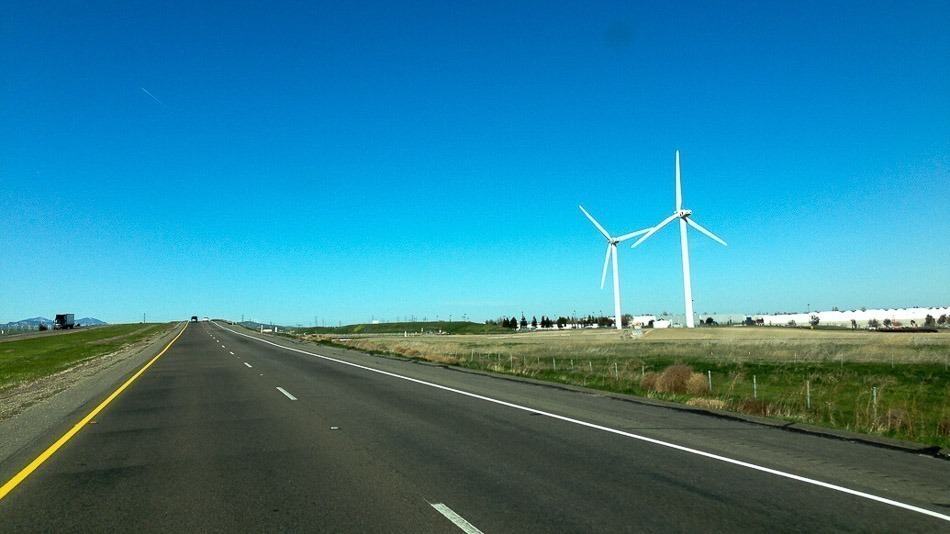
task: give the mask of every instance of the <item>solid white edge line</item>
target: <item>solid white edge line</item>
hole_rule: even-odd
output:
[[[464,532],[468,534],[484,534],[480,530],[447,506],[441,503],[429,503],[432,507],[449,520]]]
[[[292,400],[297,400],[297,398],[291,394],[281,387],[280,388],[279,386],[275,388],[279,391],[289,399]]]
[[[245,366],[249,367],[247,368],[252,368],[251,364],[247,363],[248,362],[243,362]]]
[[[283,349],[313,356],[329,361],[400,379],[469,397],[579,425],[681,451],[770,474],[825,488],[926,515],[950,522],[950,516],[924,508],[829,483],[735,459],[652,438],[556,414],[429,382],[318,354],[291,347],[287,347],[214,324],[218,327],[238,335]]]

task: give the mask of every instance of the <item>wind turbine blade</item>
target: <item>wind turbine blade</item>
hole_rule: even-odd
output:
[[[714,240],[725,246],[728,246],[726,242],[711,232],[694,221],[690,218],[686,218],[686,222],[691,226],[704,234]]]
[[[601,290],[604,286],[608,268],[609,261],[611,256],[611,246],[609,243],[606,250],[605,262],[604,260],[601,284]]]
[[[681,180],[680,159],[680,155],[678,150],[676,150],[675,155],[675,184],[676,206],[675,210],[678,211],[682,209],[682,201]]]
[[[652,228],[637,241],[631,246],[635,248],[663,227],[678,217],[675,213],[669,217]]]
[[[649,232],[652,228],[646,228],[622,235],[614,239],[619,243],[625,241],[629,239]]]
[[[610,236],[608,232],[581,206],[578,206],[583,213],[593,224],[600,232],[605,238],[609,240]]]

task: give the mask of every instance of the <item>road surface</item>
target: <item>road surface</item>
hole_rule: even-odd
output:
[[[396,532],[889,531],[950,532],[950,461],[734,421],[428,365],[374,357],[337,349],[279,341],[291,351],[208,322],[190,325],[169,350],[0,501],[0,531],[309,531]],[[60,436],[53,435],[9,459],[0,472],[4,482]],[[92,409],[98,401],[73,415],[69,427]]]

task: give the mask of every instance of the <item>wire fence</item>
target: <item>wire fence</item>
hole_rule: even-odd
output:
[[[687,365],[627,358],[561,358],[472,351],[450,355],[457,365],[468,368],[527,377],[617,392],[681,402],[701,408],[726,410],[865,432],[891,435],[899,438],[934,442],[943,446],[950,444],[950,406],[946,401],[950,394],[950,373],[946,362],[916,369],[912,373],[924,375],[922,380],[882,373],[859,373],[849,368],[836,366],[805,368],[801,366],[748,369],[695,368]]]

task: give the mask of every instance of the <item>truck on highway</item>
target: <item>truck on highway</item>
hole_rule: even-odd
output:
[[[54,321],[54,329],[72,329],[75,327],[74,318],[74,314],[56,314]]]

